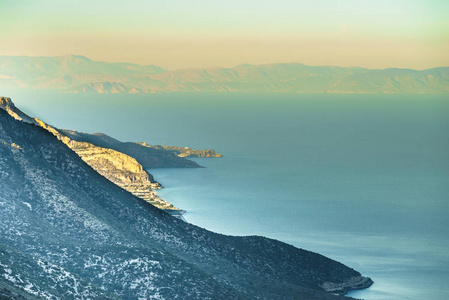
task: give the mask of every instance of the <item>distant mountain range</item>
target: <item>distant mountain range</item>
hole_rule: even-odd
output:
[[[128,63],[110,63],[94,61],[84,56],[69,55],[65,56],[49,57],[0,56],[0,87],[34,89],[55,89],[61,92],[78,93],[153,93],[176,92],[284,92],[307,93],[449,93],[449,67],[444,67],[420,70],[390,68],[386,69],[369,69],[356,67],[310,66],[298,63],[290,63],[255,65],[244,64],[231,68],[204,68],[169,71],[154,65],[144,66]]]
[[[30,122],[19,110],[13,115],[12,104],[0,110],[0,299],[312,299],[348,299],[340,295],[348,290],[369,287],[373,282],[351,268],[318,254],[294,247],[278,241],[258,236],[234,237],[214,233],[177,219],[117,186],[96,172],[65,144],[49,131]]]

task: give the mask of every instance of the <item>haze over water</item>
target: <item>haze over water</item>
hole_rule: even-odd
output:
[[[163,198],[188,211],[185,216],[188,221],[211,230],[227,234],[268,236],[328,256],[352,267],[376,282],[370,289],[351,293],[355,297],[370,299],[449,299],[449,290],[446,283],[449,278],[449,202],[449,119],[449,103],[447,96],[429,95],[373,95],[231,94],[106,95],[24,94],[12,92],[11,96],[16,105],[28,113],[58,127],[90,132],[103,132],[123,141],[142,141],[152,144],[178,145],[199,148],[213,148],[225,156],[219,159],[196,159],[205,169],[159,169],[150,171],[166,188],[158,192]]]

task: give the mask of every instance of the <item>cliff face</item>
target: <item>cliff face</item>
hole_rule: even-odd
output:
[[[112,149],[126,154],[136,159],[145,169],[158,168],[192,168],[201,167],[195,162],[187,159],[184,157],[219,157],[223,155],[217,153],[213,150],[197,150],[186,147],[166,146],[154,146],[144,143],[122,142],[101,133],[90,134],[71,130],[62,130],[60,131],[73,140],[87,142],[97,146]]]
[[[76,141],[63,134],[57,129],[36,118],[38,125],[52,133],[63,142],[71,149],[75,151],[83,160],[99,173],[113,182],[120,186],[127,185],[134,183],[150,184],[150,176],[135,159],[127,155],[111,149],[99,147],[89,143]]]
[[[260,237],[233,237],[216,234],[179,220],[125,191],[98,174],[62,142],[43,128],[16,120],[0,109],[0,292],[15,294],[18,299],[27,294],[48,299],[135,299],[139,298],[180,299],[347,299],[327,292],[326,288],[354,286],[364,279],[358,272],[326,257],[273,240]],[[14,293],[13,288],[22,292]]]
[[[24,113],[14,105],[10,98],[6,97],[0,97],[0,108],[4,110],[11,116],[17,120],[37,125],[37,123],[35,120]]]
[[[162,188],[146,170],[150,168],[183,167],[187,168],[201,167],[196,163],[183,157],[220,157],[221,155],[212,150],[196,150],[186,147],[164,146],[150,146],[145,143],[141,144],[128,142],[124,143],[103,134],[90,134],[69,130],[62,130],[47,124],[39,119],[30,117],[18,109],[8,97],[0,97],[0,107],[9,113],[15,119],[40,126],[52,133],[74,151],[88,164],[99,173],[119,186],[161,209],[166,209],[174,212],[180,210],[159,197],[156,190]]]
[[[10,98],[4,97],[0,97],[0,107],[6,111],[15,119],[40,126],[53,134],[60,140],[79,155],[84,161],[100,174],[119,186],[139,197],[162,209],[179,210],[171,204],[161,199],[155,190],[160,189],[159,183],[155,182],[152,176],[144,170],[144,168],[132,157],[120,152],[110,149],[96,146],[90,143],[72,140],[69,136],[65,135],[62,131],[36,118],[31,118],[16,108]]]

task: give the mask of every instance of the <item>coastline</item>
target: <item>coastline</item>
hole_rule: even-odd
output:
[[[332,294],[343,296],[347,295],[350,292],[358,290],[364,290],[370,288],[375,282],[369,277],[359,275],[341,283],[329,282],[324,282],[319,286],[325,291]],[[177,184],[175,185],[170,181],[171,175],[173,175],[172,170],[168,170],[171,174],[170,176],[164,177],[166,176],[160,177],[157,171],[155,176],[158,182],[162,182],[167,185],[164,188],[170,189],[169,194],[162,193],[163,198],[167,197],[167,201],[173,201],[172,197],[169,197],[169,195],[174,196],[172,193],[172,189],[177,189],[179,186],[179,179],[177,180]],[[183,210],[179,216],[185,221],[183,214],[188,211],[192,210],[194,216],[199,211],[187,205],[187,210]],[[186,221],[199,226],[206,227],[206,225],[198,223],[193,220],[189,220],[191,216],[190,213]],[[212,171],[214,165],[211,160],[212,165],[207,164],[206,169]],[[170,212],[166,210],[166,212],[176,216],[177,212],[175,211]],[[180,176],[186,177],[186,170],[179,170],[184,174]],[[220,231],[216,231],[223,234],[237,234],[235,233],[224,233]],[[281,241],[283,240],[279,237],[272,237]],[[208,211],[201,211],[201,215],[202,213],[208,214]],[[263,235],[263,233],[257,233],[254,235]],[[299,245],[295,245],[295,247],[300,247]],[[247,234],[241,234],[246,236]],[[290,241],[286,242],[290,244]]]
[[[357,276],[359,277],[354,277],[349,280],[346,282],[340,283],[326,282],[321,285],[320,286],[327,292],[328,292],[340,295],[346,295],[348,292],[356,290],[360,290],[369,288],[370,286],[374,284],[374,281],[369,277]]]
[[[448,103],[443,97],[410,95],[380,96],[355,95],[342,98],[331,95],[279,95],[275,100],[268,96],[252,95],[211,97],[207,95],[189,98],[190,103],[176,95],[155,96],[147,99],[141,95],[122,96],[111,99],[101,95],[89,98],[56,96],[36,93],[36,101],[27,103],[24,95],[17,103],[57,124],[62,128],[77,128],[77,119],[71,120],[71,115],[83,115],[87,106],[96,117],[95,122],[87,122],[81,130],[94,132],[100,123],[104,123],[104,130],[120,137],[136,141],[150,139],[162,144],[191,144],[198,147],[212,145],[226,154],[224,159],[194,159],[207,168],[193,169],[147,169],[165,188],[157,192],[160,197],[187,211],[184,217],[191,223],[223,233],[240,235],[263,234],[327,256],[350,265],[376,281],[373,287],[360,291],[350,291],[348,295],[355,298],[377,299],[448,299],[449,290],[438,282],[448,274],[448,252],[447,217],[444,213],[448,205],[443,196],[447,193],[441,159],[447,151],[444,134],[436,129],[446,126],[444,114],[448,109]],[[125,109],[129,109],[128,130],[117,125],[108,119],[119,118]],[[199,115],[194,127],[185,120],[202,109],[207,109],[211,114]],[[89,103],[114,104],[110,115],[103,114],[99,107]],[[225,125],[232,117],[236,127],[243,128],[239,134]],[[254,115],[254,103],[261,103],[260,118]],[[64,109],[63,103],[78,103],[69,109]],[[158,131],[148,131],[154,123],[158,125]],[[213,122],[214,135],[207,131]],[[397,150],[391,153],[385,143]],[[388,115],[384,115],[384,109],[389,109]],[[169,110],[180,106],[182,110]]]

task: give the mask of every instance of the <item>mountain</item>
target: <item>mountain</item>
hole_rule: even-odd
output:
[[[169,71],[156,66],[141,66],[133,64],[97,62],[82,56],[70,55],[58,57],[28,57],[0,56],[0,87],[39,89],[55,89],[62,92],[79,93],[147,93],[176,92],[284,92],[307,93],[449,93],[449,67],[444,67],[421,70],[391,68],[387,69],[369,69],[356,67],[310,66],[298,63],[287,63],[256,65],[245,64],[230,68],[204,68]]]
[[[131,86],[127,84],[114,82],[94,82],[92,83],[88,83],[75,86],[65,90],[65,92],[70,93],[148,93],[149,91],[145,89],[141,89]]]
[[[0,56],[0,85],[6,87],[21,87],[51,89],[64,89],[68,87],[94,82],[121,82],[126,81],[126,77],[135,74],[152,74],[167,71],[155,65],[144,66],[128,63],[111,63],[95,61],[83,56],[77,55],[66,55],[55,57],[38,57],[16,56]]]
[[[297,63],[289,63],[287,64],[243,65],[228,69],[224,68],[185,70],[171,72],[169,77],[167,73],[154,74],[151,78],[159,78],[170,84],[174,89],[190,91],[198,90],[217,91],[263,92],[275,91],[280,92],[325,93],[431,93],[449,92],[449,68],[439,68],[420,71],[405,69],[396,69],[374,70],[359,68],[347,68],[328,66],[308,66]]]
[[[171,146],[166,149],[162,146],[155,147],[138,143],[123,143],[102,133],[91,134],[79,132],[72,130],[62,130],[54,127],[36,118],[32,118],[19,110],[9,98],[0,96],[0,108],[6,111],[16,119],[40,126],[53,134],[81,157],[91,167],[110,181],[159,208],[179,217],[183,211],[158,196],[156,190],[161,188],[160,184],[154,181],[154,177],[145,170],[154,167],[201,167],[196,163],[183,157],[220,157],[221,155],[212,150],[197,150],[186,147],[179,147]],[[138,162],[135,157],[139,158]],[[145,167],[140,162],[144,163]]]
[[[90,166],[100,174],[115,184],[141,198],[161,209],[165,209],[178,216],[182,211],[171,204],[165,201],[158,196],[156,190],[161,188],[160,184],[154,181],[153,176],[146,171],[140,163],[130,156],[106,147],[100,147],[83,140],[75,140],[70,138],[70,134],[65,134],[65,132],[75,132],[73,131],[64,131],[56,128],[36,118],[32,118],[21,111],[14,105],[10,98],[4,97],[0,97],[0,108],[16,119],[42,127],[54,135],[71,149],[78,155]],[[176,161],[179,167],[189,166],[193,167],[200,167],[194,162],[182,159],[168,151],[158,151],[162,153],[162,163]],[[121,142],[109,137],[107,140],[112,141]],[[88,134],[83,135],[90,136]]]
[[[213,233],[175,218],[115,185],[95,171],[53,134],[39,126],[15,119],[0,108],[0,294],[16,299],[199,299],[348,299],[334,293],[342,293],[350,289],[367,287],[373,282],[351,268],[318,254],[294,247],[278,241],[257,236],[235,237]]]

